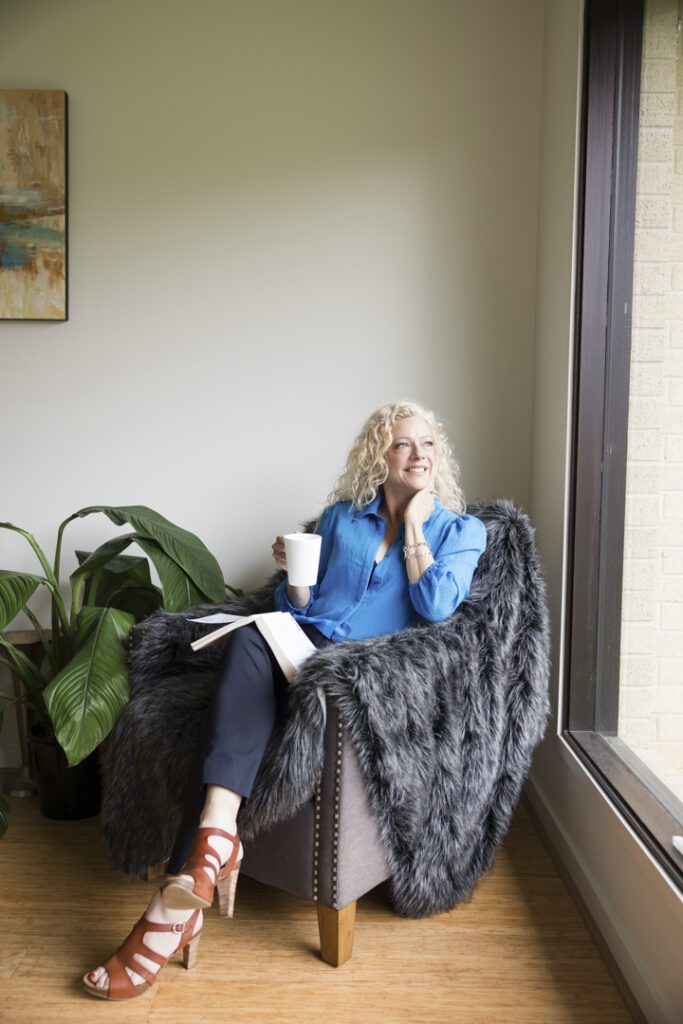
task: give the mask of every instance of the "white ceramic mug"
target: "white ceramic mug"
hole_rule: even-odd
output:
[[[288,582],[293,586],[312,586],[317,582],[322,536],[317,534],[296,532],[284,535]]]

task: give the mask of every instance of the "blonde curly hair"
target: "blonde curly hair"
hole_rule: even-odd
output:
[[[435,471],[433,487],[443,505],[459,515],[466,511],[465,496],[459,484],[460,470],[442,424],[432,411],[411,400],[407,399],[383,405],[369,416],[356,438],[349,454],[345,468],[327,499],[326,506],[334,504],[339,501],[351,501],[358,511],[373,501],[377,495],[380,487],[388,477],[388,466],[385,456],[393,440],[392,429],[394,421],[413,416],[421,416],[430,426],[434,435]]]

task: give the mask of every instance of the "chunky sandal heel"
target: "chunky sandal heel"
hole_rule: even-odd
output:
[[[202,827],[198,830],[187,859],[177,875],[170,875],[161,886],[162,899],[166,907],[173,909],[208,908],[212,905],[217,881],[233,871],[240,849],[240,841],[238,833],[232,834],[218,828]],[[216,874],[216,868],[210,857],[217,861],[218,857],[215,848],[209,844],[209,836],[216,836],[230,839],[233,845],[231,853],[226,863],[220,867],[217,873],[216,881],[212,881],[205,868]],[[182,878],[181,875],[188,875],[192,878]],[[234,903],[234,886],[232,899]]]
[[[189,970],[195,967],[198,957],[198,951],[201,934],[201,929],[183,949],[183,966]]]
[[[241,860],[232,870],[226,873],[221,872],[217,881],[219,912],[221,916],[233,917],[236,886],[241,865]]]

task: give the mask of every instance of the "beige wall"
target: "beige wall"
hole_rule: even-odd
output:
[[[272,572],[271,542],[320,509],[368,412],[383,402],[410,395],[434,408],[447,423],[461,466],[467,499],[506,497],[525,507],[529,498],[534,302],[541,87],[542,3],[368,0],[260,2],[134,0],[5,0],[0,16],[0,87],[65,88],[69,93],[70,318],[67,324],[2,323],[3,518],[30,529],[52,557],[58,522],[89,504],[146,503],[200,536],[216,555],[230,584],[251,588]],[[63,577],[75,567],[73,547],[90,548],[119,531],[101,515],[68,526]],[[0,532],[0,567],[34,570],[33,556],[22,538]],[[5,763],[17,755],[11,736],[4,736]]]
[[[534,383],[531,514],[537,530],[537,543],[548,586],[553,632],[552,700],[555,718],[537,752],[526,790],[556,850],[575,883],[650,1024],[678,1024],[683,1003],[683,980],[680,969],[680,936],[683,932],[683,902],[620,814],[587,773],[561,735],[564,648],[562,626],[567,565],[565,543],[568,491],[568,450],[571,370],[573,359],[573,289],[582,15],[582,0],[548,0],[545,6],[543,112]]]

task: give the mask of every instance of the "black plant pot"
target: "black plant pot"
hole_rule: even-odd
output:
[[[47,818],[75,820],[97,815],[100,810],[101,796],[98,748],[76,766],[69,766],[64,751],[55,739],[46,735],[42,726],[35,724],[29,728],[29,742],[35,767],[41,813]]]

